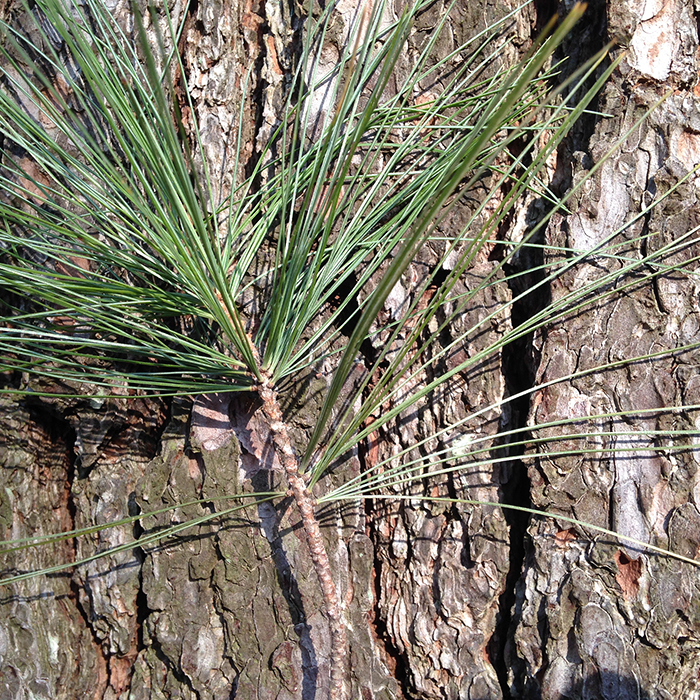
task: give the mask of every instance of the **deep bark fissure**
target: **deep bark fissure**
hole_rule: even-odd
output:
[[[374,613],[372,618],[369,622],[375,629],[375,638],[379,640],[386,655],[393,677],[397,681],[401,694],[396,700],[410,697],[410,685],[408,664],[406,658],[393,643],[387,629],[387,625],[382,616],[380,608],[381,586],[381,573],[382,562],[375,556],[374,567]]]
[[[504,516],[509,527],[509,567],[503,592],[499,597],[498,621],[489,644],[489,653],[505,700],[512,698],[508,681],[509,666],[506,649],[513,617],[513,607],[516,601],[516,588],[527,553],[526,538],[530,515],[524,512],[503,508]],[[530,402],[530,392],[536,385],[537,358],[533,344],[534,333],[529,333],[503,348],[501,369],[508,393],[519,397],[509,403],[509,411],[503,414],[501,431],[523,430],[527,425]],[[538,286],[544,278],[544,257],[542,248],[525,248],[513,262],[505,266],[509,288],[514,297],[529,289],[533,290],[511,306],[511,319],[514,329],[525,323],[549,304],[550,292],[548,284]],[[532,507],[530,496],[530,481],[526,465],[520,458],[524,452],[524,444],[502,448],[513,460],[506,463],[507,477],[501,488],[503,504],[521,507]],[[527,439],[527,433],[520,433],[518,441]],[[541,242],[541,234],[533,243]]]
[[[134,552],[139,552],[138,557],[142,562],[139,568],[139,585],[135,600],[136,614],[137,646],[137,652],[141,652],[146,646],[145,641],[144,628],[151,611],[148,605],[146,593],[143,588],[143,559],[145,556],[140,548],[136,548]]]
[[[75,445],[77,438],[76,432],[66,420],[56,415],[52,415],[49,423],[54,433],[58,424],[64,426],[65,431],[61,437],[65,441],[67,466],[66,473],[66,510],[69,516],[71,531],[77,528],[77,511],[78,507],[73,496],[73,485],[78,475],[78,460],[75,449]],[[77,580],[72,575],[68,574],[70,578],[70,588],[74,605],[76,609],[90,633],[96,655],[106,671],[108,664],[108,657],[104,652],[104,647],[95,630],[92,618],[81,601],[81,587]],[[32,412],[32,419],[36,421],[47,415],[39,408],[35,408],[35,412]],[[76,557],[75,541],[71,540],[71,547],[74,562]],[[86,581],[85,592],[89,597],[89,589]],[[53,441],[55,436],[51,435]]]
[[[558,0],[536,0],[534,4],[536,14],[535,35],[544,29],[544,28],[552,17],[558,15],[559,5]]]
[[[518,672],[513,673],[512,661],[509,657],[509,648],[522,611],[516,609],[518,586],[522,584],[521,575],[532,547],[528,547],[527,534],[530,516],[526,513],[505,508],[503,512],[510,531],[509,567],[504,590],[499,597],[498,621],[489,645],[490,656],[505,700],[513,699],[509,682],[509,673],[518,679]],[[503,431],[527,428],[532,392],[537,384],[537,370],[540,359],[533,343],[535,333],[530,333],[503,348],[501,368],[509,395],[523,394],[509,404],[509,411],[501,427]],[[511,306],[511,320],[514,329],[527,322],[551,303],[551,285],[542,283],[546,274],[543,248],[526,247],[504,268],[513,297],[532,290]],[[559,81],[604,46],[607,27],[604,2],[592,0],[587,15],[589,21],[576,27],[567,41],[557,49],[553,58],[567,56],[569,60]],[[599,118],[594,111],[579,118],[568,142],[559,147],[555,173],[551,176],[554,191],[563,190],[571,180],[571,160],[568,149],[579,148],[585,151]],[[513,461],[506,464],[510,472],[502,488],[502,503],[522,507],[533,507],[530,491],[532,486],[526,464],[519,458],[525,453],[525,445],[506,448]],[[533,36],[559,11],[560,4],[551,0],[535,0],[536,21]],[[530,242],[537,244],[545,244],[545,232],[541,229]],[[538,205],[537,218],[542,217],[547,208],[540,200],[530,206]],[[547,634],[543,632],[541,652],[544,660],[547,655],[546,643]],[[521,432],[517,441],[528,440],[529,432]],[[512,278],[511,273],[525,273]],[[590,108],[596,110],[595,99]]]
[[[516,586],[521,574],[526,555],[526,534],[529,521],[529,514],[504,508],[504,516],[509,528],[509,566],[503,591],[499,597],[497,622],[488,646],[489,656],[496,673],[505,700],[512,698],[508,681],[508,671],[507,648],[509,637],[509,632],[513,618],[512,610],[516,599]],[[502,489],[502,503],[523,507],[531,507],[529,492],[530,483],[525,465],[517,459],[510,463],[512,474]]]
[[[642,222],[642,229],[640,235],[641,240],[640,245],[640,251],[643,257],[647,257],[651,251],[649,248],[649,238],[651,234],[650,229],[650,225],[652,216],[652,212],[648,210],[643,217]],[[651,279],[650,285],[654,301],[659,312],[662,313],[667,313],[659,287],[659,279],[655,274]],[[653,182],[647,177],[645,192],[650,192],[650,188],[654,187]],[[647,268],[651,270],[651,266],[647,265]]]
[[[146,559],[146,553],[141,546],[135,546],[132,552],[139,563],[138,572],[138,585],[135,600],[136,630],[136,655],[140,654],[146,647],[145,633],[145,626],[151,611],[148,605],[147,596],[144,589],[144,563]],[[129,498],[128,507],[129,516],[140,514],[141,510],[132,493]],[[133,523],[132,533],[135,541],[138,541],[145,531],[139,519]],[[165,427],[165,423],[160,427],[158,439],[161,440]],[[130,682],[133,678],[133,667]]]

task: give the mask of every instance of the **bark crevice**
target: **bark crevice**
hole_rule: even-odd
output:
[[[495,458],[509,457],[513,459],[504,464],[501,497],[504,504],[520,507],[532,507],[530,492],[531,483],[526,465],[521,458],[526,446],[508,443],[525,441],[529,434],[523,430],[527,427],[530,406],[531,392],[537,385],[536,375],[539,359],[533,331],[503,347],[501,369],[508,394],[519,397],[509,401],[501,419],[500,431],[511,434],[503,440],[507,447],[495,448]],[[509,528],[509,566],[503,592],[499,595],[497,622],[488,647],[490,657],[498,678],[504,700],[512,698],[509,680],[509,642],[515,617],[516,591],[527,554],[527,530],[530,520],[529,514],[521,511],[504,508],[503,513]],[[545,282],[543,247],[527,246],[509,263],[505,265],[506,278],[513,298],[523,296],[511,305],[511,321],[514,329],[526,323],[549,304],[551,297],[550,285]],[[540,245],[544,240],[543,233],[536,233],[531,242]],[[512,431],[520,431],[513,437]]]
[[[380,642],[383,659],[397,683],[401,694],[395,700],[400,700],[411,696],[412,685],[410,681],[409,663],[405,656],[394,644],[382,614],[380,605],[381,595],[381,579],[383,562],[377,557],[375,551],[373,583],[374,602],[372,618],[368,621],[374,632],[374,638]],[[371,518],[369,528],[370,530],[376,528],[376,520]],[[369,536],[374,539],[374,535],[370,532]]]

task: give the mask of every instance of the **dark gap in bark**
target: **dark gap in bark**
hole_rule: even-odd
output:
[[[506,656],[506,650],[511,624],[513,620],[512,610],[516,597],[516,586],[521,574],[526,554],[526,532],[530,517],[526,513],[504,509],[504,516],[510,528],[510,545],[509,568],[503,593],[499,597],[499,608],[496,627],[487,647],[490,660],[496,672],[503,694],[504,700],[508,700],[512,697],[508,682],[508,673],[509,667]],[[502,502],[506,504],[528,507],[532,504],[529,497],[529,488],[530,484],[526,468],[522,461],[516,459],[509,463],[511,474],[509,479],[502,487]]]
[[[27,397],[24,404],[31,421],[43,431],[49,449],[54,448],[56,454],[63,450],[65,469],[65,507],[69,521],[68,529],[73,530],[76,525],[77,508],[72,495],[72,486],[78,475],[78,467],[75,446],[77,437],[75,431],[58,407],[47,404],[45,402]],[[57,575],[67,578],[70,591],[69,598],[91,637],[98,665],[103,669],[108,684],[109,657],[93,625],[94,618],[81,600],[81,587],[70,572],[64,572]],[[75,541],[70,540],[69,545],[73,562],[75,559]],[[87,581],[83,589],[89,600],[91,594]]]
[[[542,598],[538,608],[538,613],[537,617],[538,621],[537,627],[540,641],[540,651],[542,655],[542,665],[539,671],[535,675],[537,682],[537,687],[533,683],[530,689],[534,694],[541,695],[540,687],[542,688],[546,672],[550,667],[551,660],[547,651],[547,641],[549,638],[549,620],[546,609],[547,605],[546,599]]]
[[[505,642],[505,660],[508,665],[508,669],[513,677],[513,691],[507,697],[512,698],[525,698],[535,700],[541,700],[540,680],[529,673],[528,667],[523,658],[518,655],[513,638],[516,627],[522,616],[524,608],[529,605],[526,595],[527,584],[522,574],[516,582],[514,589],[515,599],[511,614],[511,624],[508,638]],[[535,556],[534,547],[530,546],[527,549],[522,567],[523,572],[535,566]],[[567,649],[567,660],[572,661],[572,648]],[[546,644],[547,639],[540,639],[540,648]],[[574,636],[572,643],[576,644]],[[538,632],[542,627],[538,626]]]
[[[394,645],[388,632],[386,624],[382,618],[379,603],[381,592],[381,574],[382,562],[375,557],[373,581],[374,589],[374,605],[372,618],[368,622],[374,629],[374,637],[381,645],[385,656],[384,660],[397,683],[401,694],[396,700],[400,700],[411,697],[410,691],[412,687],[409,678],[408,665],[403,655]],[[370,538],[374,541],[375,539],[370,532]],[[373,521],[369,528],[374,527]]]
[[[147,597],[143,589],[143,563],[145,559],[145,555],[143,551],[140,547],[134,547],[134,555],[140,563],[139,572],[139,584],[135,602],[137,642],[137,652],[141,651],[146,647],[144,633],[145,624],[151,612],[147,603]]]
[[[504,591],[500,596],[498,622],[488,648],[505,700],[513,698],[508,681],[509,671],[514,677],[515,692],[526,687],[533,689],[532,680],[521,676],[524,670],[510,664],[508,658],[508,643],[520,616],[516,594],[528,550],[525,539],[529,516],[525,513],[504,509],[504,515],[510,527],[510,564]],[[569,60],[557,80],[563,80],[580,65],[602,48],[606,42],[607,24],[605,3],[600,0],[591,0],[585,16],[555,53],[553,62],[567,56]],[[530,390],[535,386],[538,360],[532,333],[503,348],[502,369],[508,392],[512,395]],[[570,138],[558,148],[557,168],[551,186],[555,194],[562,194],[570,185],[572,174],[572,153],[577,150],[585,150],[600,118],[596,115],[584,114],[573,127]],[[510,448],[505,443],[500,450],[514,459],[504,465],[505,479],[502,489],[503,502],[512,505],[531,507],[527,467],[520,458],[525,448],[521,445]],[[526,272],[507,281],[514,297],[530,289],[544,279],[544,253],[542,248],[528,248],[524,249],[503,268],[507,275]],[[546,307],[551,297],[550,285],[543,285],[525,296],[511,308],[512,327],[517,327]],[[502,430],[511,430],[526,427],[530,401],[530,395],[526,394],[510,403],[508,412],[503,415]],[[535,0],[537,22],[533,38],[552,16],[558,13],[559,4],[554,0]],[[546,204],[535,202],[532,213],[538,218],[547,210]],[[543,229],[530,242],[537,244],[545,243]],[[529,433],[519,433],[515,439],[519,441],[527,439]],[[598,104],[595,99],[589,109],[596,110]],[[546,640],[546,630],[542,630],[543,646]],[[606,68],[605,62],[597,70],[602,71]],[[589,77],[589,83],[595,80],[596,75]]]
[[[451,271],[441,267],[436,270],[431,270],[432,281],[428,289],[431,299],[438,293],[451,275]],[[460,556],[460,563],[466,569],[472,569],[475,563],[472,557],[471,546],[468,530],[465,526],[462,530],[462,550]],[[450,472],[447,476],[447,490],[449,498],[457,499],[461,496],[455,484],[454,474]],[[460,512],[456,501],[445,514],[447,521],[464,521],[464,514]],[[454,341],[449,325],[440,332],[440,347],[446,347]],[[440,362],[440,367],[435,369],[431,380],[447,371],[446,358]],[[435,392],[434,403],[440,403],[442,399],[441,392],[450,390],[446,386]],[[430,332],[427,328],[424,333],[425,341],[429,338]]]
[[[576,24],[567,38],[557,49],[552,57],[552,63],[566,58],[560,74],[554,78],[555,83],[561,83],[583,64],[606,46],[609,41],[608,33],[606,0],[588,0],[586,12],[580,21]],[[584,113],[578,118],[565,142],[558,149],[557,170],[562,166],[570,172],[571,166],[571,152],[579,150],[588,152],[588,145],[602,116],[598,114],[600,93],[593,99]],[[610,59],[608,55],[577,92],[578,97],[582,96],[594,83],[601,73],[605,71],[610,64]],[[552,187],[556,194],[562,194],[569,185],[566,179],[557,188],[557,181],[561,182],[558,172],[553,178]],[[568,104],[575,104],[579,100],[575,98]]]
[[[472,557],[471,544],[467,527],[463,527],[461,539],[462,549],[460,556],[460,564],[466,569],[472,569],[475,563]],[[456,501],[446,513],[446,523],[453,522],[459,522],[464,520],[464,514],[460,513]],[[455,486],[453,474],[449,474],[447,484],[448,494],[449,498],[456,499],[460,497]],[[436,575],[438,570],[436,567]]]
[[[452,271],[441,266],[437,269],[431,269],[430,272],[433,276],[427,292],[432,300],[437,292],[441,289],[448,279]],[[440,337],[443,344],[450,344],[454,339],[451,335],[449,329],[444,328]],[[426,340],[429,333],[428,328],[425,330]]]
[[[58,449],[62,446],[65,459],[67,501],[66,506],[70,518],[71,530],[75,527],[76,511],[76,506],[72,498],[72,486],[76,478],[76,460],[75,445],[77,437],[74,429],[59,409],[38,399],[27,396],[23,402],[31,421],[40,427],[46,436],[49,445]]]
[[[253,62],[254,67],[251,73],[251,77],[254,81],[254,89],[250,95],[249,104],[251,105],[252,119],[254,123],[251,141],[257,143],[262,128],[265,124],[264,108],[265,104],[265,90],[267,83],[263,78],[263,71],[267,49],[263,40],[263,36],[269,29],[269,25],[265,19],[266,15],[265,10],[266,0],[262,0],[257,14],[262,20],[257,28],[257,54]],[[245,178],[250,178],[262,154],[254,148],[244,168]],[[273,160],[279,155],[277,149],[273,146],[269,155]],[[253,184],[253,191],[260,186],[260,174]],[[241,99],[246,99],[246,95],[241,95]]]
[[[512,612],[516,599],[516,588],[526,556],[526,532],[529,521],[528,513],[504,509],[504,516],[510,528],[510,559],[505,588],[499,599],[498,621],[488,648],[505,700],[512,698],[508,681],[509,666],[506,657],[506,648],[513,616]],[[508,392],[510,396],[530,391],[536,385],[536,372],[539,358],[533,344],[534,333],[530,333],[504,347],[502,354],[502,370]],[[496,452],[513,459],[504,464],[504,479],[501,491],[503,504],[531,507],[530,484],[527,468],[520,458],[524,452],[524,445],[509,446],[510,440],[519,441],[527,439],[527,433],[519,433],[511,438],[503,438]],[[542,248],[526,247],[504,267],[511,293],[515,297],[532,288],[544,279],[544,253]],[[549,285],[542,285],[512,305],[511,314],[513,327],[517,328],[547,306],[551,297]],[[502,431],[516,430],[526,427],[530,402],[530,394],[524,393],[521,397],[510,402],[502,417],[501,426]],[[544,243],[544,234],[541,230],[530,242],[537,244]]]
[[[61,416],[40,403],[36,404],[30,401],[24,401],[32,421],[41,426],[46,433],[48,439],[52,445],[63,445],[65,457],[66,472],[65,490],[66,498],[65,505],[69,518],[69,529],[73,530],[76,526],[77,508],[73,496],[72,488],[77,475],[77,470],[75,449],[76,433],[71,424]],[[73,601],[77,610],[85,622],[97,644],[94,633],[90,625],[86,612],[80,602],[78,585],[71,576],[70,585]],[[73,560],[75,560],[75,541],[71,539],[69,544]]]
[[[149,461],[155,458],[161,449],[163,437],[167,428],[172,411],[173,401],[173,397],[167,397],[155,400],[161,402],[161,409],[155,423],[155,427],[152,435],[150,436],[152,440],[152,451],[148,457]]]
[[[76,462],[75,447],[76,433],[69,425],[69,430],[66,434],[70,439],[65,441],[66,467],[66,483],[65,487],[66,493],[66,509],[68,513],[71,530],[76,528],[77,507],[73,495],[72,487],[76,477]],[[70,542],[73,558],[75,559],[75,543],[73,539]]]
[[[640,252],[645,259],[652,252],[649,248],[649,243],[651,211],[648,211],[643,218],[643,222],[642,229],[640,233]],[[651,279],[651,286],[654,302],[659,312],[663,315],[667,313],[660,291],[658,281],[658,276],[654,274],[651,266],[647,266],[652,274]],[[647,187],[650,188],[654,184],[647,181]]]
[[[514,606],[516,602],[516,590],[527,553],[525,538],[529,518],[528,514],[505,509],[504,515],[510,527],[510,566],[504,591],[499,600],[499,621],[489,646],[489,652],[502,689],[504,700],[512,697],[508,683],[508,672],[513,672],[516,688],[529,686],[528,679],[518,677],[518,670],[508,663],[506,646],[520,613]],[[607,38],[606,6],[603,0],[591,0],[585,16],[555,53],[553,61],[569,57],[558,80],[562,80],[605,45]],[[503,348],[502,369],[508,391],[511,395],[533,389],[539,360],[533,344],[532,333]],[[572,129],[571,136],[558,149],[557,167],[551,185],[554,195],[560,195],[570,186],[572,174],[572,153],[578,150],[585,151],[601,117],[585,113]],[[506,275],[526,272],[507,282],[514,297],[530,289],[544,279],[544,253],[542,248],[528,248],[524,249],[505,266]],[[503,503],[530,507],[528,469],[519,457],[523,455],[523,446],[509,448],[505,444],[501,449],[514,460],[504,465],[506,479],[502,489]],[[550,285],[544,285],[515,303],[511,309],[513,328],[518,326],[546,307],[551,298]],[[527,426],[530,397],[526,395],[509,403],[509,412],[503,416],[503,431]],[[560,6],[556,0],[534,0],[537,20],[533,38],[557,11]],[[546,203],[534,202],[532,212],[539,219],[547,209]],[[536,244],[544,243],[544,229],[530,241]],[[527,439],[528,433],[520,433],[515,439],[519,441]],[[597,99],[588,108],[594,112],[597,108]],[[589,83],[595,81],[596,75],[589,77]],[[597,70],[605,70],[606,61]]]
[[[557,16],[559,4],[558,0],[535,0],[534,7],[536,15],[535,32],[535,36],[541,32],[552,17]]]
[[[65,446],[71,470],[75,465],[75,456],[74,447],[76,439],[76,432],[62,413],[60,403],[56,407],[38,398],[34,399],[29,394],[24,401],[24,405],[32,421],[40,427],[46,435],[51,445],[63,442]]]
[[[357,276],[352,272],[337,288],[336,295],[329,301],[330,312],[335,312],[345,301],[350,300],[339,314],[335,325],[343,336],[350,338],[360,318],[360,309],[357,295],[351,294],[357,283]],[[377,354],[370,339],[366,338],[360,345],[359,352],[368,371],[371,371],[375,364]]]
[[[133,549],[134,556],[140,564],[139,569],[139,588],[136,601],[137,623],[139,630],[139,640],[138,638],[139,649],[142,648],[142,639],[141,626],[148,614],[143,612],[147,608],[146,603],[146,598],[142,588],[143,565],[146,555],[142,547],[137,545]],[[128,497],[127,508],[128,515],[132,517],[141,514],[142,510],[136,499],[136,492],[132,492]],[[135,520],[132,529],[132,533],[134,540],[138,541],[145,531],[139,520]]]
[[[65,425],[64,439],[66,459],[66,509],[69,516],[70,529],[76,529],[77,506],[73,496],[73,485],[77,476],[76,456],[75,452],[76,432],[67,421],[63,421]],[[104,657],[101,646],[91,625],[80,601],[79,586],[75,579],[71,575],[70,582],[70,587],[74,604],[85,623],[86,627],[90,630],[97,653]],[[75,540],[70,539],[71,558],[75,561],[76,553]]]
[[[48,443],[52,447],[62,448],[64,453],[65,473],[65,506],[69,523],[68,531],[76,528],[77,507],[73,498],[72,488],[76,478],[78,478],[75,445],[77,437],[75,430],[60,412],[53,407],[41,401],[27,397],[23,402],[32,422],[39,426],[45,434]],[[75,560],[75,545],[74,540],[69,540],[69,546],[73,560]],[[76,605],[81,613],[79,600],[76,595],[75,599]],[[70,588],[73,589],[73,581]]]
[[[199,4],[199,0],[188,0],[186,8],[184,12],[186,18],[184,22],[191,22],[201,34],[205,34],[205,28],[202,21],[197,19]],[[183,31],[180,38],[180,46],[178,47],[181,58],[184,60],[184,53],[183,49],[184,43],[185,32]]]
[[[345,336],[349,338],[352,334],[359,318],[359,304],[356,296],[351,293],[357,283],[356,274],[352,273],[338,286],[335,296],[331,299],[329,306],[333,313],[345,302],[347,302],[343,309],[339,312],[336,325],[341,333]]]

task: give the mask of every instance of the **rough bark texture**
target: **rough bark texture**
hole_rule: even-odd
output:
[[[650,698],[695,697],[700,689],[700,618],[697,570],[600,537],[584,539],[567,525],[538,521],[528,528],[532,543],[518,587],[508,652],[510,688],[515,697]],[[618,411],[651,411],[642,414],[577,424],[575,432],[608,431],[612,437],[587,439],[585,446],[599,450],[595,455],[527,459],[534,505],[615,530],[640,540],[697,556],[700,539],[697,486],[698,460],[693,438],[684,452],[651,451],[665,442],[615,433],[699,427],[697,412],[653,412],[679,403],[696,404],[698,383],[697,352],[687,352],[587,376],[544,389],[533,396],[529,424]],[[691,2],[638,3],[617,1],[607,3],[608,33],[631,47],[627,57],[601,96],[600,109],[612,116],[598,119],[588,144],[575,144],[572,178],[577,179],[670,87],[673,93],[588,183],[572,216],[553,220],[546,233],[548,243],[580,248],[593,246],[641,212],[655,194],[665,193],[699,162],[697,78],[697,17]],[[694,341],[698,335],[697,264],[612,295],[586,312],[568,315],[539,338],[539,382],[627,357],[671,349]],[[633,223],[623,239],[653,234],[622,249],[632,260],[679,239],[700,224],[697,181],[694,177],[659,206]],[[553,300],[582,288],[588,281],[620,268],[621,262],[594,257],[552,286]],[[690,245],[662,260],[670,266],[698,255],[698,245]],[[635,280],[630,274],[618,276],[614,283],[619,288]],[[605,451],[627,445],[635,449],[624,454]],[[551,450],[566,450],[573,441],[553,445]]]
[[[423,494],[537,505],[694,556],[700,552],[700,474],[696,452],[653,452],[642,442],[632,458],[604,451],[630,436],[595,439],[596,456],[545,458],[499,452],[498,430],[623,409],[657,409],[680,401],[700,405],[700,376],[695,358],[685,354],[555,385],[501,411],[486,411],[460,440],[493,435],[492,455],[514,460],[480,465],[471,473],[445,480],[427,476],[407,500],[328,508],[318,514],[348,628],[352,697],[364,700],[542,698],[695,698],[700,688],[700,595],[697,570],[548,521],[531,521],[493,507],[426,505],[419,500]],[[327,700],[331,644],[320,591],[292,499],[273,505],[263,503],[156,547],[102,559],[77,570],[4,588],[0,593],[0,698]],[[2,556],[2,569],[29,570],[82,557],[140,534],[210,512],[234,487],[264,492],[285,482],[255,397],[96,404],[78,396],[72,401],[4,400],[0,404],[0,524],[7,539],[58,532],[197,499],[212,500],[79,540]],[[577,63],[613,36],[632,49],[601,98],[600,110],[613,116],[587,119],[560,152],[552,184],[566,190],[670,86],[671,97],[591,181],[572,216],[553,219],[545,239],[554,246],[587,247],[639,213],[650,197],[671,187],[700,158],[697,17],[689,0],[641,3],[613,0],[593,4],[567,51]],[[374,435],[328,479],[339,483],[434,432],[436,428],[535,384],[579,369],[689,342],[699,333],[697,281],[681,270],[603,301],[591,311],[573,314],[456,378],[448,390]],[[222,196],[232,182],[232,152],[241,113],[246,159],[254,156],[266,141],[281,103],[298,33],[297,8],[285,4],[202,0],[173,10],[174,19],[185,18],[181,46],[210,168],[223,174]],[[443,361],[454,367],[537,310],[549,296],[555,300],[620,264],[603,257],[580,266],[537,297],[515,306]],[[692,180],[626,233],[659,232],[624,251],[630,257],[656,249],[700,224],[696,182]],[[280,399],[295,442],[302,446],[318,413],[327,377],[310,375]],[[441,53],[506,10],[504,5],[460,2]],[[699,414],[650,414],[621,421],[603,421],[589,429],[613,433],[662,427],[700,428]],[[449,334],[463,331],[521,290],[500,280],[479,294]],[[397,309],[438,258],[427,247],[390,299]],[[516,30],[522,46],[556,8],[541,1]],[[426,39],[445,7],[439,1],[416,24],[415,43]],[[462,279],[463,290],[474,289],[496,263],[484,257]],[[524,204],[520,221],[536,219],[544,204],[533,200]],[[339,26],[323,49],[332,64],[343,29]],[[455,443],[447,436],[420,448],[425,455]],[[690,247],[663,261],[668,265],[699,254]],[[457,226],[465,213],[457,209],[443,226]],[[521,259],[523,269],[543,261]]]

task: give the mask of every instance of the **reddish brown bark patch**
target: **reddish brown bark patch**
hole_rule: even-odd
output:
[[[567,548],[569,544],[577,539],[576,533],[574,528],[570,528],[558,531],[555,536],[556,546],[563,548]]]
[[[641,575],[642,565],[641,559],[634,560],[629,558],[623,551],[618,550],[615,555],[615,560],[618,567],[618,572],[616,576],[617,582],[621,589],[625,599],[632,599],[639,593],[639,580]]]

